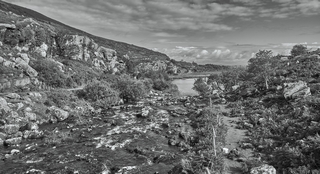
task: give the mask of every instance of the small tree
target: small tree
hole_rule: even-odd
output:
[[[192,89],[198,92],[200,96],[201,95],[206,96],[210,94],[211,92],[211,86],[206,83],[203,78],[198,78],[194,83],[194,87]]]
[[[294,45],[291,51],[291,56],[295,57],[296,56],[307,54],[308,50],[306,46],[300,44],[298,45]]]
[[[269,85],[270,77],[272,73],[272,62],[276,60],[274,59],[273,58],[272,51],[270,50],[259,50],[258,54],[257,52],[255,58],[251,58],[248,63],[248,67],[247,71],[250,73],[255,74],[254,80],[259,83],[259,80],[263,80],[265,85],[266,89],[269,89]]]

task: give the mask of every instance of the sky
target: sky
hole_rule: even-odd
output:
[[[310,49],[320,48],[320,0],[4,0],[4,1],[25,7],[34,10],[63,23],[95,35],[144,47],[167,54],[172,59],[188,61],[204,64],[245,65],[250,58],[254,57],[255,53],[260,50],[272,50],[274,54],[288,55],[292,47],[297,44],[304,44]]]

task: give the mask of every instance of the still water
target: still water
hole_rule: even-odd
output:
[[[192,78],[188,79],[177,79],[173,80],[173,82],[172,83],[177,85],[181,95],[185,96],[188,95],[195,96],[193,95],[198,95],[198,93],[194,90],[192,88],[194,83],[196,79]]]

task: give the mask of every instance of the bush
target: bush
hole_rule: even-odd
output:
[[[54,105],[61,108],[62,107],[72,103],[73,102],[77,101],[78,99],[76,95],[74,95],[74,93],[70,91],[62,90],[57,90],[59,91],[55,91],[47,93],[47,99],[44,103],[45,105],[50,106]]]
[[[143,97],[149,92],[148,90],[149,87],[144,84],[147,83],[141,80],[137,80],[130,78],[131,77],[127,75],[123,75],[121,76],[120,76],[118,81],[113,85],[113,88],[118,90],[120,94],[119,96],[126,101],[135,101],[142,97]]]
[[[60,70],[57,64],[52,61],[46,59],[42,59],[40,58],[33,62],[31,66],[39,73],[38,78],[40,81],[44,82],[48,85],[52,87],[64,87],[66,86],[67,78]]]
[[[77,94],[79,98],[83,98],[88,101],[93,102],[96,107],[110,107],[108,106],[115,105],[119,100],[119,93],[113,89],[112,89],[108,83],[98,82],[93,82],[92,84],[88,84],[83,90],[79,91],[78,92]]]

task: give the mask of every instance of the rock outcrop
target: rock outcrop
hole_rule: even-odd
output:
[[[299,82],[289,83],[285,83],[284,85],[284,89],[283,94],[286,99],[290,98],[295,99],[304,98],[311,95],[310,89],[307,85],[307,83],[302,81],[297,81]]]

